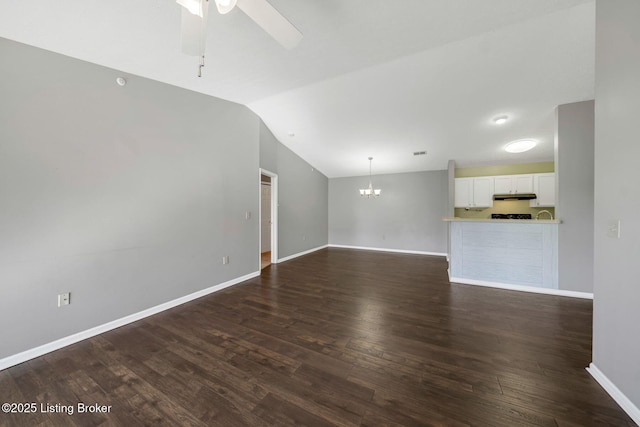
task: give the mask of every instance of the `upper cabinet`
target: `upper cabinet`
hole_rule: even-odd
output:
[[[545,173],[543,174],[537,174],[533,175],[533,191],[537,196],[537,198],[530,201],[530,206],[535,207],[554,207],[555,205],[556,194],[555,187],[555,173]]]
[[[493,185],[493,177],[477,177],[473,178],[455,178],[455,189],[454,193],[455,207],[462,208],[470,208],[474,207],[483,208],[492,207],[493,203],[493,196],[494,192]]]
[[[495,176],[494,179],[495,194],[513,194],[534,193],[534,175],[528,174],[523,174],[521,175],[515,175]]]
[[[528,174],[461,178],[455,178],[455,186],[454,199],[456,208],[482,208],[493,207],[493,194],[520,194],[535,193],[538,198],[530,200],[530,207],[555,207],[555,173],[541,173],[539,174]]]

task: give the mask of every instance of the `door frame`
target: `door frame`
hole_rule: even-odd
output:
[[[261,255],[262,241],[262,207],[261,200],[262,196],[261,185],[261,176],[264,175],[271,177],[271,225],[270,229],[271,233],[271,263],[275,265],[278,261],[278,176],[277,174],[262,168],[259,168],[258,182],[259,206],[259,220],[260,224],[259,229],[259,252]],[[258,261],[260,271],[260,255]]]

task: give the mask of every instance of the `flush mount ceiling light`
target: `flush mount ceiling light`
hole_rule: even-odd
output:
[[[380,196],[381,194],[381,189],[374,189],[372,185],[371,176],[371,163],[373,158],[369,156],[370,168],[370,172],[369,176],[370,178],[369,183],[369,187],[365,189],[360,189],[359,191],[361,196],[369,198],[373,197],[375,198]]]
[[[509,117],[505,115],[501,115],[503,116],[499,116],[493,119],[494,124],[499,125],[505,124],[508,121]]]
[[[537,145],[537,141],[532,139],[522,139],[524,140],[519,140],[508,143],[504,148],[504,150],[510,153],[520,153],[528,151],[532,149]]]
[[[116,79],[116,83],[120,86],[125,86],[127,82],[125,78],[121,77],[117,77]]]

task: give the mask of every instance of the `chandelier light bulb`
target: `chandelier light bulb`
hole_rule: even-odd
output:
[[[372,174],[371,163],[373,159],[372,157],[369,157],[370,167],[370,171],[369,176],[370,178],[369,183],[369,187],[364,189],[360,189],[359,191],[361,196],[364,197],[371,198],[371,197],[375,198],[380,196],[381,194],[381,189],[374,189],[373,187],[371,178]]]

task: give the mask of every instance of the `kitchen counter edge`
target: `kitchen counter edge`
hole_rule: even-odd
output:
[[[540,220],[532,219],[502,219],[480,218],[472,218],[450,217],[443,217],[442,220],[448,222],[480,222],[503,223],[516,223],[539,224],[560,224],[562,221],[558,219],[548,220],[550,219],[538,219]]]

